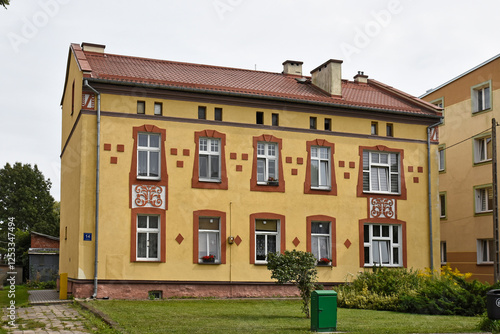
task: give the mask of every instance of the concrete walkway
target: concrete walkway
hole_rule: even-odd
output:
[[[21,333],[60,333],[69,334],[92,333],[92,330],[86,329],[84,325],[85,319],[81,316],[77,310],[70,305],[71,300],[60,300],[57,291],[53,290],[33,290],[29,292],[29,299],[31,306],[17,309],[15,327],[11,327],[7,325],[3,326],[8,332],[16,334]],[[5,309],[1,320],[7,320]],[[94,327],[93,330],[98,330]]]

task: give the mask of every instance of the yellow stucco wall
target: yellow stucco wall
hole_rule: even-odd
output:
[[[101,171],[99,215],[99,254],[98,279],[197,281],[271,281],[269,272],[264,265],[250,265],[250,214],[269,211],[286,217],[286,249],[306,250],[306,216],[323,215],[336,217],[336,236],[337,267],[318,267],[319,282],[341,282],[349,280],[364,268],[360,267],[359,220],[368,218],[367,197],[357,197],[358,175],[360,166],[359,147],[381,145],[404,151],[403,165],[407,192],[407,200],[397,200],[397,219],[406,222],[407,268],[429,268],[429,241],[426,126],[409,123],[390,122],[394,127],[394,138],[385,137],[385,121],[378,120],[380,136],[370,136],[371,119],[242,106],[214,104],[120,95],[102,94],[101,143]],[[68,272],[70,279],[93,279],[95,237],[94,224],[95,204],[96,116],[88,112],[81,114],[71,136],[69,135],[80,109],[72,115],[68,115],[71,84],[83,80],[72,59],[63,107],[63,144],[66,148],[62,157],[61,236],[68,230],[67,240],[61,239],[60,272]],[[168,179],[168,208],[165,212],[167,230],[161,232],[161,242],[166,244],[166,263],[130,262],[131,220],[129,174],[134,153],[133,126],[153,125],[166,130],[165,150]],[[239,236],[243,241],[239,244],[226,245],[226,265],[193,265],[193,212],[197,210],[218,210],[226,213],[226,235]],[[228,190],[193,189],[191,183],[195,153],[195,131],[215,130],[226,135],[225,157],[228,180]],[[286,193],[249,191],[253,159],[252,137],[265,134],[282,139],[283,175],[279,177],[286,182]],[[307,160],[306,141],[324,139],[335,144],[334,160],[337,196],[303,194]],[[437,187],[433,187],[433,226],[434,266],[439,267],[439,224]],[[309,130],[309,116],[317,117],[318,129],[322,129],[325,117],[331,119],[332,131],[319,133]],[[437,184],[437,145],[432,145],[432,185]],[[146,101],[146,117],[135,113],[137,100]],[[198,105],[207,106],[207,121],[197,120]],[[154,101],[163,103],[163,116],[153,116]],[[213,121],[215,107],[223,107],[223,122]],[[264,126],[255,125],[255,111],[264,111]],[[279,114],[279,127],[270,127],[272,113]],[[83,241],[83,233],[93,233],[92,241]],[[185,239],[179,244],[175,239],[180,233]],[[124,152],[118,152],[117,145],[124,145]],[[111,150],[104,150],[104,144],[111,144]],[[170,154],[173,147],[179,151],[177,155]],[[230,159],[230,153],[237,153],[237,159]],[[296,237],[300,242],[297,247],[292,243]],[[241,154],[248,154],[249,160],[243,160]],[[292,163],[285,162],[286,157],[292,157]],[[81,102],[81,92],[74,95]],[[297,158],[303,158],[304,163],[299,165]],[[235,170],[237,165],[242,166],[242,171]],[[111,158],[116,158],[118,163],[111,163]],[[340,167],[339,161],[345,162],[345,167]],[[297,175],[292,175],[292,169],[297,169]],[[184,155],[184,150],[189,150],[189,155]]]
[[[286,216],[286,249],[306,250],[306,217],[310,215],[328,215],[336,218],[337,226],[336,235],[338,268],[319,268],[319,280],[340,282],[362,270],[359,265],[359,219],[367,218],[367,199],[356,197],[359,164],[358,147],[382,144],[389,147],[405,150],[404,168],[415,165],[415,171],[411,173],[405,170],[408,200],[397,200],[398,219],[407,222],[408,267],[422,268],[429,266],[429,254],[425,250],[428,244],[428,220],[425,211],[427,204],[426,143],[384,141],[377,138],[354,138],[333,135],[327,132],[319,134],[275,130],[271,127],[260,129],[225,125],[227,119],[241,124],[247,121],[244,117],[238,121],[238,115],[254,114],[240,108],[224,107],[224,121],[201,124],[167,121],[160,119],[139,119],[102,116],[99,251],[99,279],[209,280],[222,281],[270,281],[270,274],[265,267],[249,264],[250,246],[249,215],[258,212],[271,212]],[[166,215],[167,229],[162,235],[166,244],[166,263],[130,263],[130,241],[129,174],[133,152],[132,127],[151,124],[166,130],[166,161],[169,179],[168,189],[169,199]],[[244,242],[227,246],[227,265],[205,266],[192,263],[193,241],[193,211],[201,209],[219,210],[227,213],[227,235],[239,236]],[[226,135],[226,160],[229,183],[229,190],[191,189],[191,182],[195,150],[194,132],[212,128]],[[283,139],[282,158],[293,157],[292,164],[283,162],[286,193],[272,193],[250,191],[252,160],[252,137],[267,133]],[[297,156],[307,160],[306,140],[325,139],[336,144],[334,159],[338,189],[338,196],[304,195],[305,165],[296,164]],[[80,234],[93,231],[94,155],[90,153],[85,155],[82,166]],[[93,242],[82,241],[81,234],[78,238],[80,253],[80,278],[90,278],[93,272]],[[103,95],[103,112],[118,104],[131,114],[135,113],[136,98]],[[86,150],[95,145],[95,117],[87,115],[81,118]],[[357,128],[358,133],[367,134],[371,121],[336,117],[332,124],[346,124],[345,128]],[[176,105],[184,117],[197,118],[197,102],[164,101],[164,106]],[[425,126],[395,124],[395,132],[424,140]],[[308,124],[309,113],[291,118],[290,127],[303,128],[303,123]],[[185,238],[180,245],[174,240],[179,233]],[[106,143],[111,144],[111,151],[103,151],[102,146]],[[170,148],[178,148],[179,155],[170,155]],[[125,152],[115,151],[118,144],[124,145]],[[230,160],[230,152],[237,152],[237,160]],[[241,160],[241,153],[249,154],[249,161]],[[292,242],[296,236],[301,241],[297,248]],[[111,156],[119,158],[117,164],[110,164]],[[417,166],[423,166],[426,173],[417,173]],[[189,149],[190,156],[182,156],[183,149]],[[338,167],[339,160],[346,161],[346,167]],[[347,239],[353,244],[348,248],[343,244]],[[236,165],[242,165],[243,170],[236,173]],[[298,169],[298,175],[291,175],[292,168]],[[183,161],[184,168],[177,167],[177,161]],[[434,234],[439,242],[439,233],[436,227]],[[349,162],[355,162],[355,168],[349,168]],[[345,171],[351,174],[349,179],[344,178]],[[414,177],[419,177],[419,183],[412,182]],[[280,121],[288,118],[286,112]],[[433,157],[437,147],[433,145]]]
[[[493,265],[477,265],[477,239],[493,239],[493,229],[492,214],[480,215],[475,214],[475,208],[474,187],[492,183],[492,163],[474,164],[474,136],[483,133],[483,135],[491,134],[492,117],[499,119],[498,111],[500,99],[500,84],[497,78],[500,71],[500,61],[497,59],[471,72],[423,98],[430,102],[440,99],[444,102],[444,125],[440,126],[440,143],[446,147],[445,154],[446,167],[439,177],[439,191],[446,194],[446,218],[441,219],[441,240],[446,243],[449,264],[453,267],[457,267],[460,271],[473,273],[472,278],[482,281],[493,282]],[[486,82],[491,82],[491,102],[492,108],[487,112],[472,113],[471,88]]]

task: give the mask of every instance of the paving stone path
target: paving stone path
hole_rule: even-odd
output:
[[[19,308],[16,313],[15,327],[11,327],[6,324],[3,328],[10,333],[18,334],[22,333],[26,334],[31,333],[59,333],[70,334],[91,333],[92,331],[87,329],[84,325],[85,321],[84,317],[66,301],[60,301],[57,292],[53,290],[39,290],[30,292],[29,300],[31,305],[29,307]],[[8,320],[6,310],[4,310],[2,320]]]

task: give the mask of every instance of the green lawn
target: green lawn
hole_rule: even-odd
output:
[[[14,294],[16,303],[15,304],[16,308],[28,306],[28,301],[29,295],[27,287],[23,285],[15,285],[15,293],[10,290],[10,286],[8,285],[3,287],[3,290],[0,290],[0,308],[4,308],[9,306]]]
[[[300,310],[301,300],[267,300],[245,299],[243,300],[174,300],[152,301],[91,301],[90,305],[106,314],[120,325],[129,333],[310,333],[310,320],[305,318]],[[480,318],[476,317],[442,316],[429,316],[377,311],[346,309],[339,309],[337,330],[352,333],[447,333],[480,332],[477,328]]]

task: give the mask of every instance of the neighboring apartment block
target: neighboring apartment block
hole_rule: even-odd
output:
[[[423,99],[444,108],[444,122],[439,128],[440,141],[439,150],[439,190],[441,226],[441,262],[461,271],[473,273],[472,278],[493,283],[494,245],[493,241],[492,186],[492,118],[500,119],[500,56],[499,54],[423,95]]]
[[[83,43],[70,45],[62,104],[61,234],[60,273],[68,273],[70,293],[78,297],[139,298],[181,296],[212,296],[235,297],[298,294],[294,287],[275,285],[266,266],[267,253],[294,249],[312,252],[318,260],[318,280],[327,287],[349,280],[359,272],[377,266],[419,268],[439,265],[439,223],[437,177],[437,137],[428,142],[428,132],[441,118],[440,108],[373,80],[360,72],[350,81],[341,79],[341,60],[330,60],[311,71],[311,76],[302,76],[302,61],[284,61],[282,74],[107,54],[102,45]]]

